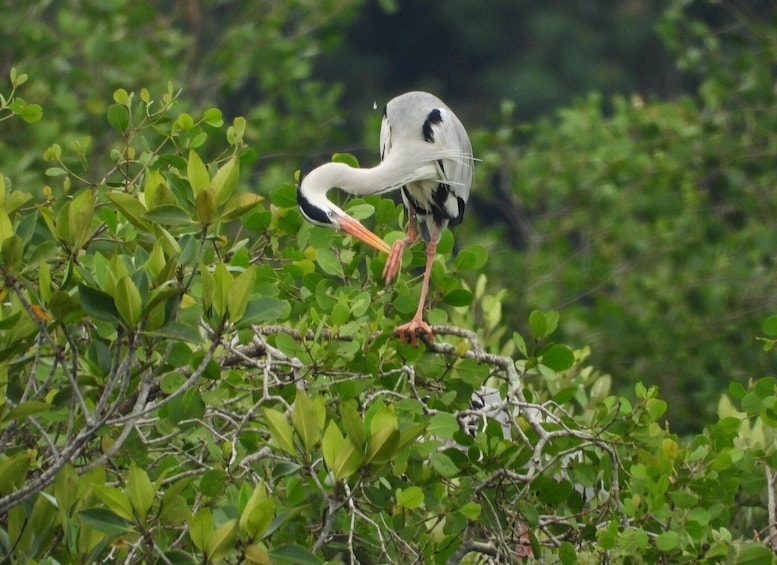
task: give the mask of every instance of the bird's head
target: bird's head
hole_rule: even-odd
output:
[[[297,191],[297,201],[300,212],[307,220],[315,225],[337,229],[350,235],[378,250],[388,254],[391,249],[389,245],[359,222],[333,203],[326,197],[326,193],[337,185],[328,178],[332,173],[325,170],[329,167],[325,165],[312,171],[302,179]]]

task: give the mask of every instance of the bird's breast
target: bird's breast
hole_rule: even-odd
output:
[[[432,224],[436,224],[439,228],[444,228],[447,224],[456,225],[462,221],[466,203],[462,198],[458,197],[447,183],[433,181],[423,181],[404,185],[402,193],[406,206],[412,206],[415,211],[424,239],[429,241]]]

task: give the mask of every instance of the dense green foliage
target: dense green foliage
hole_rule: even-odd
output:
[[[774,125],[771,74],[776,34],[755,20],[731,43],[675,5],[666,12],[662,33],[684,67],[699,74],[700,96],[664,102],[592,95],[546,119],[523,125],[506,101],[497,129],[471,128],[480,163],[473,216],[439,244],[427,314],[438,338],[417,348],[397,342],[393,329],[416,310],[423,249],[408,251],[400,279],[387,289],[379,279],[385,259],[335,232],[313,227],[297,212],[291,149],[325,138],[337,123],[337,87],[311,81],[312,59],[354,15],[351,4],[291,0],[233,7],[207,2],[165,15],[144,3],[27,3],[0,25],[19,31],[10,71],[0,91],[0,556],[14,562],[274,563],[681,562],[771,563],[777,543],[776,478],[777,380],[770,375],[777,318],[764,315],[771,291]],[[390,199],[371,197],[340,202],[389,241],[401,237],[402,209]],[[675,421],[698,412],[682,437],[666,421],[671,408]],[[488,231],[480,224],[487,209],[498,222]],[[356,165],[351,154],[333,157]]]
[[[479,216],[500,227],[479,241],[493,250],[490,275],[506,288],[510,324],[518,327],[537,303],[562,310],[564,339],[592,345],[594,363],[628,384],[640,381],[658,384],[670,404],[670,419],[678,431],[696,431],[714,413],[715,397],[731,378],[743,383],[775,369],[774,359],[760,355],[754,337],[761,321],[777,301],[773,286],[775,194],[775,97],[773,75],[777,37],[772,24],[744,20],[721,34],[674,7],[666,13],[660,28],[685,70],[700,78],[700,97],[687,96],[668,102],[645,100],[636,94],[604,100],[595,94],[530,125],[513,121],[511,105],[505,103],[501,128],[483,133],[476,144],[486,166],[480,168]],[[506,240],[518,253],[502,251]]]

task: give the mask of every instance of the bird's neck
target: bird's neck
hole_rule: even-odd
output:
[[[398,189],[406,184],[423,180],[438,178],[439,172],[436,165],[432,163],[423,164],[403,162],[395,159],[388,159],[371,168],[359,168],[351,167],[342,163],[327,163],[309,173],[311,183],[321,186],[336,187],[354,195],[378,194]]]

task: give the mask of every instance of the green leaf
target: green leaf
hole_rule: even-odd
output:
[[[14,227],[11,223],[10,218],[7,212],[0,206],[0,242],[4,241],[8,238],[14,237]],[[0,177],[2,176],[0,173]],[[49,213],[51,212],[47,210]]]
[[[270,193],[270,199],[272,203],[281,208],[297,208],[297,188],[292,184],[287,184]]]
[[[218,169],[211,182],[211,185],[215,194],[217,206],[222,206],[231,196],[236,186],[239,179],[239,161],[237,156],[233,156],[228,160]]]
[[[123,535],[133,531],[133,527],[131,523],[125,520],[110,510],[103,508],[93,508],[80,511],[78,515],[82,523],[87,527],[107,534],[110,536],[115,537]]]
[[[129,124],[129,114],[127,109],[125,106],[118,104],[113,104],[108,108],[107,117],[109,123],[117,132],[124,134]]]
[[[72,200],[68,209],[68,218],[71,241],[72,245],[76,248],[81,248],[90,236],[91,229],[91,222],[94,215],[96,200],[96,195],[90,190],[83,190]]]
[[[652,422],[658,421],[661,416],[665,413],[668,406],[666,401],[656,398],[651,398],[645,401],[645,405]]]
[[[194,119],[190,114],[186,112],[182,112],[177,118],[175,123],[180,128],[185,131],[192,129],[196,125]]]
[[[164,557],[167,561],[163,561],[167,564],[168,560],[172,565],[197,565],[202,562],[197,560],[192,556],[192,554],[180,549],[174,549],[172,550],[168,550],[163,553]],[[267,565],[272,565],[268,563]]]
[[[52,409],[52,405],[46,402],[38,400],[31,400],[29,401],[22,402],[13,408],[7,416],[7,420],[17,420],[26,418]]]
[[[30,464],[30,456],[25,452],[8,458],[0,463],[0,495],[7,495],[21,487],[24,484]]]
[[[359,164],[358,160],[353,154],[347,153],[334,153],[332,156],[332,162],[342,163],[347,165],[351,167],[358,168]]]
[[[159,515],[165,524],[180,526],[187,523],[192,517],[188,507],[181,494],[193,481],[193,477],[186,477],[166,486],[162,496]]]
[[[346,479],[358,470],[362,465],[364,461],[364,456],[361,450],[356,447],[348,437],[344,438],[339,451],[336,455],[333,469],[336,480]]]
[[[391,407],[383,405],[378,405],[378,408],[373,412],[371,412],[371,417],[369,421],[369,426],[370,434],[373,435],[387,429],[398,429],[398,421],[395,412]]]
[[[316,261],[320,267],[326,274],[340,277],[344,279],[345,277],[342,263],[336,256],[332,250],[328,249],[319,249],[316,253]]]
[[[525,520],[527,525],[532,528],[537,526],[539,523],[540,517],[538,509],[532,504],[528,502],[523,502],[518,505],[520,514],[522,515]]]
[[[251,193],[241,193],[231,196],[226,203],[219,219],[226,222],[234,220],[240,217],[263,201],[263,197],[259,195]]]
[[[465,516],[470,520],[477,520],[480,516],[482,508],[480,504],[475,502],[470,501],[466,503],[457,510]]]
[[[479,270],[484,266],[488,258],[488,252],[483,246],[474,245],[464,249],[457,254],[455,261],[455,266],[457,270]]]
[[[572,351],[566,346],[562,344],[553,344],[542,352],[541,357],[541,362],[546,366],[555,371],[561,372],[570,369],[574,364],[575,359]]]
[[[559,547],[558,553],[561,561],[562,565],[575,565],[578,561],[577,551],[575,550],[575,546],[569,542],[563,541]]]
[[[459,307],[467,306],[471,304],[474,298],[472,293],[466,289],[461,288],[459,289],[455,289],[445,294],[442,301],[452,306]]]
[[[226,472],[218,468],[207,470],[203,475],[200,481],[200,493],[205,496],[216,497],[222,494],[228,478]]]
[[[79,302],[84,311],[90,316],[102,320],[113,322],[119,321],[119,312],[116,307],[113,297],[100,290],[79,284],[78,289]]]
[[[203,337],[197,327],[192,325],[176,321],[171,321],[153,331],[143,332],[144,335],[160,337],[197,344],[202,343]]]
[[[216,208],[215,195],[212,189],[208,185],[196,193],[195,210],[197,220],[203,225],[208,225],[214,221],[216,213]]]
[[[114,300],[117,309],[129,328],[135,328],[140,320],[142,312],[142,300],[139,291],[131,277],[125,275],[117,283],[114,292]]]
[[[761,327],[763,332],[768,336],[773,338],[777,336],[777,315],[773,315],[764,320]]]
[[[209,125],[215,127],[219,127],[223,126],[223,118],[221,110],[217,108],[208,108],[203,114],[203,121]]]
[[[123,106],[128,106],[130,102],[130,97],[128,92],[124,88],[120,88],[115,90],[113,94],[113,98],[116,103]]]
[[[205,553],[211,561],[217,561],[223,558],[228,553],[235,548],[237,542],[238,528],[238,519],[231,519],[226,522],[216,529],[208,539],[205,549]]]
[[[166,204],[168,205],[160,205],[155,207],[149,211],[142,214],[142,219],[146,221],[158,223],[165,225],[174,226],[190,225],[195,224],[188,212],[178,206]]]
[[[336,457],[342,446],[344,438],[338,427],[334,422],[330,421],[326,428],[322,438],[322,452],[325,463],[330,470],[334,471]]]
[[[15,190],[6,197],[5,204],[2,206],[5,210],[7,214],[12,214],[17,211],[34,197],[33,195],[28,193]],[[1,186],[0,190],[2,190]]]
[[[268,553],[273,565],[321,565],[324,563],[308,550],[298,545],[287,545],[272,549]]]
[[[247,123],[246,118],[239,116],[234,118],[232,126],[228,127],[227,136],[228,142],[234,145],[240,144],[242,141],[244,136]]]
[[[213,521],[211,513],[208,508],[202,508],[193,516],[189,522],[188,531],[189,536],[197,549],[204,552],[213,534]]]
[[[284,414],[272,408],[264,408],[263,412],[267,422],[270,433],[274,441],[278,444],[280,448],[291,455],[296,456],[297,452],[294,446],[293,437],[293,431]]]
[[[669,530],[661,533],[656,539],[656,547],[661,551],[666,552],[671,551],[678,547],[679,543],[679,536],[677,532],[673,530]]]
[[[416,422],[403,428],[400,432],[399,442],[396,449],[400,450],[410,443],[415,441],[421,433],[423,433],[427,426],[427,422]]]
[[[757,565],[770,564],[774,562],[774,554],[767,546],[762,543],[750,542],[745,542],[740,547],[734,562],[737,565]]]
[[[374,215],[375,207],[369,204],[364,203],[360,204],[352,204],[347,207],[347,211],[350,216],[354,218],[359,220],[363,220],[370,217]]]
[[[190,149],[187,165],[187,178],[195,194],[199,197],[199,193],[205,190],[210,185],[210,178],[206,166],[194,149]],[[215,208],[215,195],[211,193],[214,206]]]
[[[376,464],[386,463],[394,457],[399,443],[400,433],[396,428],[386,427],[372,433],[367,445],[366,457],[365,459],[367,463]]]
[[[135,520],[130,501],[126,494],[116,487],[106,485],[94,484],[91,488],[104,504],[119,517],[129,521]]]
[[[297,433],[300,438],[307,453],[310,454],[313,448],[317,445],[321,438],[321,432],[319,428],[316,413],[313,402],[302,390],[298,389],[296,395],[291,415]]]
[[[531,312],[529,319],[530,331],[532,335],[535,339],[543,339],[548,333],[548,323],[544,313],[540,311],[536,310]]]
[[[253,324],[273,320],[284,319],[288,317],[291,311],[291,305],[287,301],[272,297],[261,297],[256,299],[249,301],[242,319],[241,320],[241,325]]]
[[[249,298],[256,280],[256,273],[257,269],[255,265],[249,267],[237,276],[232,283],[228,298],[228,309],[230,322],[237,323],[243,316],[246,310]]]
[[[150,229],[148,223],[144,217],[147,211],[141,202],[135,196],[120,192],[110,192],[105,195],[133,225],[146,231]]]
[[[327,466],[334,474],[337,481],[348,477],[359,469],[364,459],[361,451],[356,448],[349,438],[343,436],[336,424],[330,421],[322,440],[322,450],[325,462]]]
[[[357,448],[362,449],[366,442],[366,433],[363,421],[359,413],[351,404],[343,403],[340,407],[341,422],[343,426],[346,435],[353,443]]]
[[[13,235],[2,241],[1,252],[2,260],[5,265],[11,269],[15,268],[20,264],[23,254],[23,243],[21,238],[17,235]]]
[[[224,263],[220,262],[216,265],[213,275],[214,285],[213,304],[213,308],[218,317],[223,319],[226,315],[229,301],[229,295],[233,280]]]
[[[186,391],[183,395],[174,398],[167,404],[168,412],[168,418],[171,423],[177,426],[181,426],[188,428],[195,426],[197,420],[201,419],[205,413],[206,408],[200,392],[197,388],[193,388]]]
[[[518,332],[513,332],[513,340],[517,347],[519,351],[524,357],[528,357],[528,350],[524,339]]]
[[[41,106],[37,104],[26,104],[17,113],[25,122],[30,123],[34,123],[38,121],[42,118],[43,114],[43,110]]]
[[[248,565],[272,565],[268,552],[264,547],[254,544],[249,544],[244,548],[243,554]]]
[[[144,520],[154,500],[155,494],[155,489],[148,476],[143,469],[132,463],[129,469],[126,492],[130,502],[138,517],[142,520]]]
[[[578,386],[571,386],[563,388],[554,394],[552,398],[554,403],[562,406],[566,404],[571,401],[574,397],[578,390]]]
[[[448,439],[452,438],[454,434],[461,430],[456,418],[451,414],[442,412],[434,415],[430,420],[428,428],[428,432],[443,439]]]
[[[265,532],[273,520],[275,513],[275,503],[274,498],[268,496],[264,482],[260,481],[253,490],[240,516],[239,523],[240,530],[252,540],[257,538]]]
[[[445,478],[452,478],[458,475],[460,471],[453,461],[448,455],[438,452],[433,452],[430,457],[430,462],[433,469]]]
[[[735,381],[729,381],[728,388],[729,393],[732,398],[740,400],[745,396],[746,392],[743,386],[739,383]]]
[[[422,489],[417,486],[411,486],[402,490],[398,490],[397,497],[397,505],[409,509],[413,509],[421,506],[424,502],[424,495]]]

